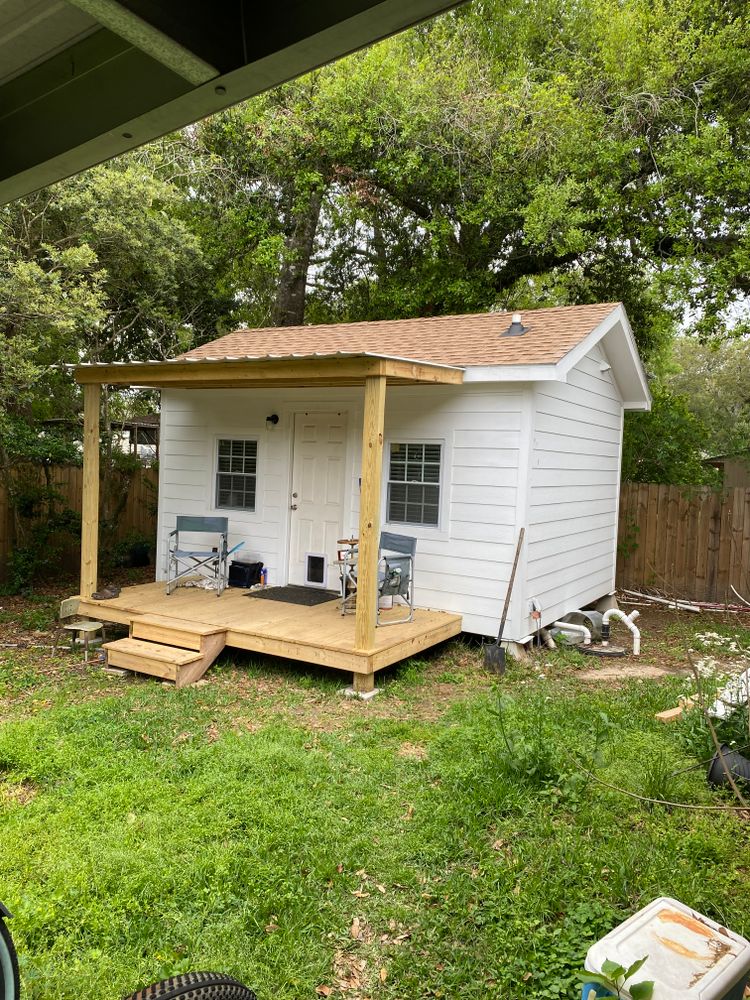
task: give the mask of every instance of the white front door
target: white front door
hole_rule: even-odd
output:
[[[325,586],[334,590],[338,582],[337,568],[332,565],[337,556],[337,541],[342,537],[346,452],[346,413],[297,413],[295,417],[291,489],[291,515],[289,583],[302,585],[306,583],[307,553],[325,554]]]

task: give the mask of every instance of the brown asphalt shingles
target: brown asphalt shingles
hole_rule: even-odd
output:
[[[255,357],[347,353],[373,353],[408,359],[458,366],[487,365],[554,364],[589,334],[617,307],[616,303],[599,304],[522,311],[522,323],[529,329],[523,336],[502,337],[511,322],[512,313],[502,312],[408,319],[238,330],[194,349],[181,356],[190,359]]]

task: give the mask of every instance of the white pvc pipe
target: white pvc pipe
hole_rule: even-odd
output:
[[[542,641],[547,648],[553,650],[557,648],[554,641],[547,628],[542,628],[539,632],[540,637]]]
[[[556,621],[553,626],[565,631],[567,631],[583,635],[583,646],[590,645],[591,641],[591,632],[586,626],[574,623]]]
[[[625,615],[621,610],[614,608],[604,613],[602,621],[602,625],[608,625],[611,618],[614,618],[623,622],[633,635],[633,655],[636,656],[640,654],[640,632],[633,622],[635,618],[639,617],[639,613],[637,609],[632,612],[630,616]],[[607,645],[607,641],[603,641],[602,645]]]

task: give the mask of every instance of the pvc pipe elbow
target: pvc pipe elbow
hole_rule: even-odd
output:
[[[591,641],[591,631],[585,626],[580,624],[556,621],[553,626],[561,629],[561,630],[583,635],[583,645],[590,645]]]
[[[630,616],[626,616],[621,610],[614,608],[604,613],[603,620],[603,626],[609,626],[610,619],[614,618],[623,622],[633,635],[633,655],[636,656],[640,654],[640,632],[634,623],[634,619],[640,616],[637,608]]]

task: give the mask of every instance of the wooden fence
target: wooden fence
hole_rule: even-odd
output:
[[[689,599],[736,603],[737,599],[730,589],[732,585],[750,600],[750,489],[738,488],[718,493],[706,487],[681,487],[652,484],[625,483],[621,491],[619,525],[618,586],[630,588],[654,587],[667,593]],[[155,469],[141,468],[134,473],[126,505],[118,522],[116,541],[137,533],[151,539],[155,537],[158,473]],[[76,511],[81,511],[82,469],[78,467],[59,467],[53,471],[53,483],[65,505]],[[12,514],[5,491],[0,485],[0,573],[2,577],[12,546]],[[65,552],[65,569],[76,570],[78,546],[72,541]]]
[[[114,541],[122,541],[135,534],[155,539],[156,531],[158,473],[156,469],[142,467],[133,472],[126,504],[118,520]],[[52,469],[52,485],[59,495],[61,504],[77,512],[81,512],[83,469],[76,466],[63,466]],[[5,488],[0,484],[0,579],[5,575],[8,558],[13,548],[14,538],[13,511],[9,503]],[[72,540],[63,546],[62,562],[65,569],[72,571],[77,568],[80,548],[76,541]]]
[[[628,483],[622,486],[620,505],[617,586],[630,588],[655,587],[670,595],[696,600],[737,603],[737,598],[731,591],[732,584],[743,596],[750,598],[750,489],[738,488],[717,492],[707,487],[680,487],[655,484]]]

